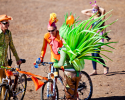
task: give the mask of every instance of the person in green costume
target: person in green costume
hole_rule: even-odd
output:
[[[68,54],[67,54],[62,50],[66,50],[65,46],[63,44],[63,46],[60,52],[60,59],[58,63],[54,63],[54,67],[57,68],[62,68],[60,67],[64,65],[64,83],[65,89],[64,87],[66,97],[68,100],[72,99],[70,100],[77,100],[77,94],[78,84],[81,78],[81,74],[79,70],[79,72],[77,71],[75,71],[75,70],[72,63],[70,64],[69,60],[71,59],[69,58]],[[63,43],[65,43],[65,40],[62,38]]]
[[[61,68],[61,66],[64,66],[64,83],[66,99],[71,100],[77,100],[77,92],[78,84],[81,78],[81,71],[83,70],[85,63],[84,61],[85,59],[95,61],[101,64],[105,65],[97,60],[92,56],[91,56],[87,54],[95,53],[102,50],[105,51],[110,52],[112,51],[102,49],[100,50],[99,48],[104,45],[114,49],[113,47],[109,46],[109,44],[114,43],[116,42],[111,42],[105,43],[99,42],[102,38],[106,38],[100,35],[100,32],[96,32],[100,29],[104,29],[114,23],[115,21],[112,23],[108,25],[104,26],[100,28],[100,25],[104,22],[99,22],[99,24],[95,27],[93,29],[89,30],[89,27],[96,21],[102,17],[106,16],[105,15],[100,17],[95,20],[91,20],[94,18],[92,17],[91,16],[88,20],[82,21],[79,25],[78,22],[80,22],[75,20],[78,18],[74,19],[74,16],[70,14],[69,18],[67,13],[65,16],[65,21],[61,27],[59,31],[60,36],[62,37],[63,45],[60,52],[60,59],[59,61],[55,60],[54,64],[54,68]],[[110,17],[106,19],[106,20],[110,18]],[[105,57],[109,58],[106,56],[105,56]],[[103,59],[102,57],[101,59]]]

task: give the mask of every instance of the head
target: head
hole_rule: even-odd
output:
[[[4,32],[8,29],[9,25],[9,21],[7,20],[12,20],[12,17],[5,15],[0,15],[0,29]]]
[[[55,37],[56,36],[57,28],[55,23],[58,21],[56,14],[57,13],[51,13],[50,16],[48,26],[48,31],[51,35]]]
[[[8,29],[9,25],[9,21],[7,20],[2,21],[0,23],[0,27],[3,32],[4,32]]]
[[[48,31],[51,35],[55,37],[57,32],[57,27],[54,25],[49,25],[48,23]]]
[[[93,6],[92,13],[94,13],[98,14],[99,12],[99,6],[95,4]]]

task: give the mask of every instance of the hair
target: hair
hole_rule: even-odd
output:
[[[54,21],[51,25],[48,23],[48,27],[51,26],[55,28],[56,30],[57,28],[57,27]]]
[[[93,8],[98,10],[99,14],[99,16],[101,16],[101,12],[98,5],[95,5]]]

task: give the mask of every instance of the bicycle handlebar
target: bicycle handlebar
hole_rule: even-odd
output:
[[[10,68],[2,66],[0,66],[0,68],[7,69],[9,69],[11,71],[15,71],[17,69],[15,68]],[[25,63],[27,61],[24,59],[20,59],[22,63]],[[19,67],[20,69],[20,64]]]
[[[23,62],[21,63],[25,63],[27,61],[24,59],[19,59]]]
[[[54,62],[41,62],[41,65],[46,66],[46,64],[52,64],[53,66]],[[59,68],[57,69],[61,70],[63,69]]]
[[[53,64],[55,62],[42,62],[40,63],[44,66],[47,64]]]

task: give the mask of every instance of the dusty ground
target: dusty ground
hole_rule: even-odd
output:
[[[12,16],[14,20],[10,22],[10,29],[13,35],[13,40],[18,53],[20,58],[24,58],[28,61],[26,63],[22,65],[22,70],[28,71],[38,75],[44,76],[46,75],[43,70],[43,69],[42,65],[40,68],[36,69],[34,68],[33,63],[40,55],[40,51],[42,46],[43,38],[44,35],[47,31],[47,27],[49,16],[49,14],[53,12],[57,13],[57,16],[59,20],[57,23],[58,28],[58,30],[63,23],[64,19],[64,14],[67,12],[71,12],[77,16],[79,16],[79,19],[84,20],[88,18],[82,14],[81,15],[81,10],[89,8],[91,8],[91,5],[89,4],[90,0],[0,0],[0,14],[6,14]],[[125,14],[125,1],[123,0],[96,0],[98,5],[102,6],[107,11],[114,10],[111,12],[112,16],[106,23],[107,24],[117,19],[118,19],[118,21],[107,29],[108,30],[106,31],[111,30],[110,35],[108,35],[112,38],[111,41],[116,41],[119,43],[111,45],[117,49],[113,51],[112,49],[113,53],[104,53],[109,56],[113,61],[106,59],[107,61],[106,65],[110,68],[110,72],[107,76],[103,75],[103,69],[102,65],[98,64],[98,74],[100,75],[92,76],[91,77],[93,84],[94,92],[93,90],[92,100],[125,100],[125,61],[124,63],[125,55],[125,40],[124,42],[125,34],[124,36],[125,20],[124,18]],[[28,85],[26,94],[24,100],[40,100],[40,96],[41,90],[35,91],[34,83],[31,81],[29,77],[28,78]],[[88,73],[92,73],[92,66],[91,61],[86,61],[85,68],[84,70]],[[44,61],[49,61],[50,59],[50,51],[48,47]],[[15,66],[15,58],[13,58],[14,64],[13,62],[13,66]]]

